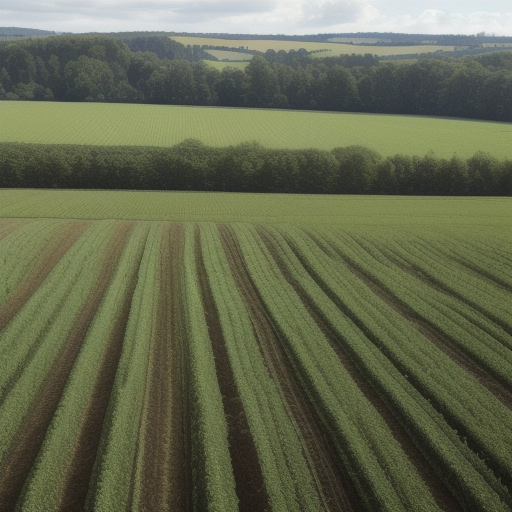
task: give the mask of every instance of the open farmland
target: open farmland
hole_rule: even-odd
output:
[[[0,441],[0,511],[82,510],[277,511],[509,511],[512,506],[512,369],[512,256],[510,199],[260,195],[241,194],[2,190],[0,194]]]
[[[259,109],[247,109],[125,104],[0,101],[0,141],[46,144],[64,144],[138,146],[172,146],[190,138],[197,139],[210,146],[227,146],[249,141],[256,141],[267,147],[296,149],[313,148],[330,150],[336,147],[360,145],[373,149],[383,156],[398,154],[424,155],[431,150],[439,157],[450,158],[454,154],[464,158],[470,157],[478,150],[486,151],[498,158],[510,157],[510,138],[512,134],[512,125],[508,123],[489,122],[426,117]]]
[[[220,61],[249,61],[253,58],[253,54],[244,53],[235,51],[215,50],[206,50],[206,52],[216,58]],[[208,61],[204,61],[208,64],[211,63]]]
[[[186,46],[191,45],[222,47],[226,47],[236,49],[243,47],[249,50],[256,50],[261,52],[265,52],[270,49],[277,51],[283,50],[286,51],[304,49],[310,52],[320,52],[313,55],[317,57],[322,57],[352,54],[360,55],[369,54],[381,56],[402,55],[428,53],[439,51],[454,51],[455,46],[426,45],[402,46],[379,46],[347,44],[331,42],[310,42],[298,41],[266,40],[258,40],[242,39],[238,40],[190,36],[171,36],[172,39]]]

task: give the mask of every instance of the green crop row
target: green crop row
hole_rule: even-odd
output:
[[[378,242],[382,251],[390,260],[395,262],[407,271],[419,275],[434,287],[458,299],[458,306],[457,310],[468,317],[486,332],[512,350],[512,323],[509,310],[509,302],[512,296],[509,291],[501,289],[481,276],[477,275],[466,268],[453,262],[446,263],[444,256],[440,255],[435,242],[428,239],[424,241],[400,242],[387,241],[384,245],[380,239]]]
[[[147,227],[141,223],[134,230],[119,262],[105,296],[89,330],[76,360],[36,461],[25,485],[23,494],[17,505],[17,510],[25,512],[45,510],[58,510],[67,481],[69,466],[76,448],[76,444],[81,432],[90,403],[92,393],[99,378],[98,374],[110,345],[109,340],[118,333],[113,332],[120,315],[122,304],[129,299],[130,289],[137,275],[147,233]]]
[[[489,320],[473,309],[468,318],[468,307],[456,299],[430,286],[420,279],[406,274],[381,253],[380,249],[359,235],[353,237],[336,234],[334,243],[343,247],[343,255],[372,279],[380,283],[402,304],[411,309],[425,321],[438,329],[508,387],[512,387],[512,355],[509,350],[483,329],[479,323],[485,323]]]
[[[66,223],[57,221],[51,222],[30,222],[18,228],[0,240],[0,250],[1,258],[0,263],[2,267],[0,274],[0,305],[2,305],[13,291],[22,281],[26,276],[29,269],[33,267],[44,247],[48,245],[61,229],[65,227]]]
[[[449,261],[451,265],[457,264],[464,268],[482,276],[493,285],[492,289],[502,294],[503,290],[512,291],[512,273],[510,269],[510,261],[512,257],[512,248],[506,249],[509,243],[507,239],[501,240],[498,247],[495,242],[492,246],[486,245],[485,237],[480,237],[469,242],[463,239],[450,237],[443,237],[438,235],[437,237],[420,238],[422,247],[429,247],[433,242],[436,251],[442,259]],[[506,306],[507,300],[501,305]],[[508,231],[504,230],[503,235]]]
[[[306,275],[300,279],[305,292],[314,297],[313,290],[319,286],[335,303],[337,308],[341,308],[375,346],[381,359],[388,367],[387,376],[381,372],[377,386],[382,390],[386,387],[381,383],[393,375],[413,395],[418,395],[412,384],[423,394],[425,398],[417,398],[417,405],[423,403],[423,410],[429,412],[430,420],[423,418],[425,412],[410,413],[401,419],[418,443],[422,444],[424,427],[434,420],[439,423],[433,404],[437,405],[445,415],[456,418],[469,437],[476,438],[486,451],[486,458],[490,456],[502,467],[506,468],[511,466],[506,447],[512,432],[506,427],[512,420],[510,412],[495,398],[424,337],[400,315],[378,297],[344,265],[328,256],[310,238],[297,231],[286,238],[300,255],[313,279]],[[460,452],[459,459],[472,459],[475,467],[481,466],[483,476],[496,491],[506,496],[505,492],[490,474],[489,470],[456,437],[446,424],[440,428],[438,439],[442,439],[447,433]],[[347,321],[343,324],[342,319],[327,299],[321,300],[322,292],[317,291],[317,303],[347,345],[353,343]],[[480,506],[490,500],[485,489],[479,491],[481,485],[470,488]],[[368,367],[369,359],[365,357],[353,345],[352,349],[359,365],[367,368],[367,372],[375,372],[375,368]],[[461,498],[468,492],[459,482],[468,475],[465,471],[458,475],[452,485]],[[440,476],[447,478],[451,471],[450,459],[440,460]],[[396,407],[396,390],[389,388],[385,401]],[[294,255],[283,241],[282,245],[290,260],[294,261]],[[484,492],[480,497],[476,496],[478,492]],[[440,453],[438,444],[435,450]]]
[[[80,238],[55,266],[47,278],[24,305],[18,314],[2,332],[1,357],[4,369],[0,374],[0,397],[4,394],[13,380],[23,372],[25,365],[40,347],[40,340],[51,332],[54,337],[57,331],[62,338],[66,334],[93,285],[96,272],[98,251],[89,252],[91,247],[100,250],[105,241],[105,225],[98,223]],[[55,331],[56,327],[52,322],[62,309],[64,311],[59,320],[67,325],[67,329]],[[89,272],[83,272],[85,267]],[[21,345],[18,340],[24,340]],[[71,297],[74,303],[69,302]],[[77,288],[73,286],[76,282]]]
[[[128,507],[134,475],[142,412],[144,399],[150,347],[155,341],[155,313],[159,297],[159,268],[160,248],[162,240],[161,226],[155,224],[150,227],[138,273],[137,283],[131,304],[129,317],[124,338],[123,349],[117,370],[100,444],[100,448],[93,472],[94,484],[90,486],[88,501],[90,510],[126,510]]]
[[[236,285],[217,230],[214,226],[204,224],[201,228],[201,244],[204,263],[219,316],[223,335],[235,380],[256,448],[272,510],[304,510],[313,511],[322,509],[306,462],[298,436],[279,396],[276,384],[271,378],[262,358],[251,320]]]
[[[274,260],[254,229],[236,226],[235,230],[249,272],[271,318],[279,332],[290,359],[310,399],[330,431],[337,449],[360,496],[369,510],[397,511],[404,510],[439,510],[428,490],[382,418],[363,395],[349,374],[339,362],[338,357],[321,331],[310,318],[307,310],[297,293],[277,268]]]
[[[2,405],[2,413],[0,417],[0,461],[4,458],[25,417],[33,405],[34,400],[54,361],[62,350],[67,335],[85,301],[95,286],[102,255],[112,230],[112,223],[99,223],[90,228],[55,267],[46,280],[11,323],[1,332],[0,355],[1,366],[0,377],[0,390]]]
[[[194,509],[212,512],[228,512],[238,510],[238,504],[227,439],[227,426],[215,368],[215,364],[199,288],[194,240],[194,226],[188,223],[185,234],[186,238],[185,243],[183,289],[187,290],[184,298],[186,325],[189,347],[190,383],[192,421],[192,473],[194,492]]]

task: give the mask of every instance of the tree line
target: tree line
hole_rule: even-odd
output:
[[[203,59],[212,58],[200,47],[186,47],[165,37],[146,36],[121,38],[102,36],[57,36],[0,45],[0,99],[23,100],[86,101],[295,109],[445,116],[512,122],[512,51],[455,59],[418,59],[416,63],[379,62],[378,58],[369,54],[312,59],[305,50],[287,52],[270,50],[254,57],[244,70],[228,67],[220,71],[205,64]]]
[[[0,188],[44,188],[115,189],[246,192],[337,194],[359,194],[479,196],[512,196],[512,160],[501,160],[483,152],[478,152],[468,159],[457,157],[441,158],[430,152],[424,156],[397,155],[385,157],[367,147],[353,146],[336,148],[331,151],[315,149],[267,149],[254,141],[221,148],[207,146],[196,140],[191,139],[169,148],[122,146],[115,147],[70,145],[47,145],[16,143],[0,143]]]

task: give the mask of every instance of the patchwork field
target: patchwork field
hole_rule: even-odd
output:
[[[210,54],[216,58],[220,61],[250,61],[254,55],[235,51],[213,50],[206,50],[206,53]],[[207,62],[208,64],[211,62]]]
[[[512,251],[510,199],[288,196],[283,195],[3,190],[0,194],[0,435],[0,511],[82,510],[277,511],[509,511],[512,506],[512,369]]]
[[[0,141],[50,144],[171,146],[192,137],[212,146],[225,146],[238,144],[245,141],[257,141],[266,147],[295,149],[316,148],[329,150],[339,146],[360,145],[374,149],[384,156],[393,155],[398,153],[423,156],[432,149],[437,156],[449,158],[454,154],[467,159],[479,150],[486,151],[499,158],[510,157],[509,145],[512,132],[512,124],[504,123],[410,116],[337,113],[279,110],[125,104],[34,102],[0,101]]]
[[[286,51],[304,49],[308,51],[321,52],[316,56],[334,56],[346,54],[350,54],[363,55],[368,53],[379,56],[398,55],[429,53],[439,51],[453,51],[455,47],[451,46],[428,45],[420,46],[416,45],[412,46],[377,46],[348,44],[329,42],[313,42],[291,41],[269,40],[250,40],[242,39],[238,40],[215,38],[187,36],[171,36],[172,39],[186,46],[190,45],[226,47],[237,49],[241,47],[251,50],[256,50],[261,52],[265,52],[270,49],[277,51],[282,50]]]

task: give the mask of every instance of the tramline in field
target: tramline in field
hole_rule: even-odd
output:
[[[512,245],[496,231],[481,232],[451,225],[435,232],[418,224],[406,228],[354,224],[274,223],[56,219],[17,219],[0,220],[0,256],[5,269],[0,284],[0,511],[81,510],[132,510],[229,511],[233,510],[384,511],[509,511],[512,506],[512,322],[507,306],[512,300]]]

